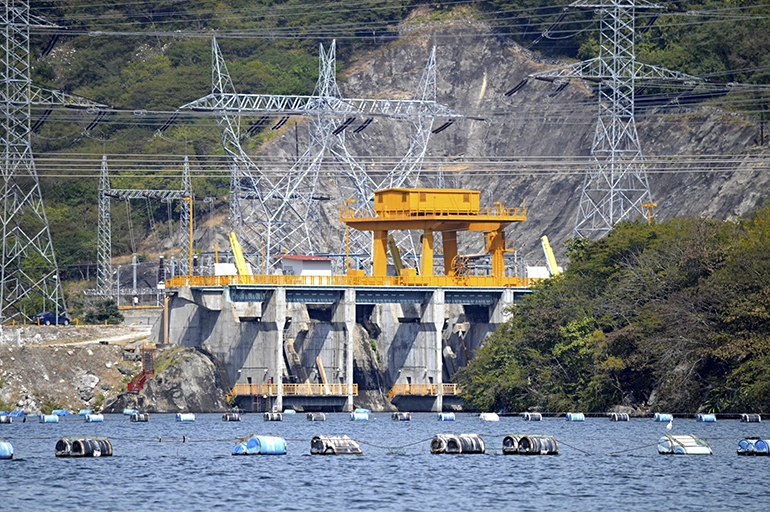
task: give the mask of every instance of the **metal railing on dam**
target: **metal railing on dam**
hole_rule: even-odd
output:
[[[388,397],[389,400],[396,396],[404,396],[408,395],[415,396],[434,396],[438,395],[439,384],[396,384],[389,390]],[[447,384],[440,384],[443,395],[448,396],[458,395],[460,391],[457,384],[449,383]]]
[[[461,276],[364,276],[342,275],[318,276],[276,275],[259,274],[261,275],[197,276],[176,276],[166,281],[166,288],[177,288],[189,286],[196,287],[220,287],[236,285],[295,286],[303,286],[310,287],[315,286],[344,287],[348,286],[401,287],[431,287],[442,288],[446,287],[511,288],[520,287],[527,288],[540,279],[515,277],[476,276],[471,275]]]
[[[348,384],[324,384],[304,383],[302,384],[282,383],[282,396],[348,396]],[[279,384],[235,384],[228,394],[228,401],[236,396],[266,396],[273,397],[278,396]],[[358,396],[358,384],[353,384],[353,395]]]

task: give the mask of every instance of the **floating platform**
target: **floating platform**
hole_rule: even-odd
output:
[[[234,448],[231,455],[285,455],[287,452],[287,444],[285,440],[278,436],[264,436],[252,435],[238,441]]]
[[[431,442],[431,453],[436,454],[485,454],[485,444],[482,438],[477,434],[437,434]]]
[[[558,442],[553,436],[547,435],[512,434],[505,437],[503,441],[502,450],[503,454],[510,455],[558,455]]]
[[[737,452],[738,455],[747,456],[770,456],[770,440],[764,440],[757,437],[750,437],[739,441],[739,446]]]
[[[687,435],[674,435],[668,434],[658,440],[658,454],[689,455],[712,455],[712,451],[709,445],[704,441],[691,434]]]
[[[351,439],[346,435],[341,436],[317,436],[312,439],[310,451],[311,455],[362,455],[363,453],[357,442]]]
[[[65,437],[56,442],[55,449],[55,453],[56,457],[101,457],[113,455],[113,449],[111,443],[107,438],[99,437],[91,437],[87,438],[77,437]]]

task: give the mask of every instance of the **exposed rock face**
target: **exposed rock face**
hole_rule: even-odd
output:
[[[339,86],[344,97],[413,98],[432,46],[437,45],[438,101],[463,113],[483,120],[462,119],[446,130],[431,136],[426,156],[442,158],[446,186],[481,189],[483,206],[499,200],[507,206],[528,205],[528,221],[508,228],[507,238],[514,241],[519,254],[531,260],[543,260],[539,238],[547,233],[558,256],[564,253],[563,241],[572,237],[586,165],[576,164],[560,173],[544,165],[539,171],[515,161],[520,157],[554,157],[554,167],[561,160],[589,157],[598,113],[597,97],[581,82],[574,82],[557,94],[557,85],[531,79],[517,94],[506,98],[505,94],[530,74],[564,64],[542,59],[512,42],[497,36],[483,23],[453,22],[403,31],[399,40],[365,56],[345,71]],[[728,155],[729,163],[666,164],[665,168],[649,168],[649,182],[658,220],[695,215],[731,220],[761,205],[770,187],[767,165],[748,162],[747,155],[768,153],[757,145],[760,129],[756,121],[704,105],[638,114],[636,119],[643,154],[649,157]],[[409,123],[375,118],[369,127],[359,133],[346,131],[346,146],[358,161],[371,166],[370,157],[385,157],[395,162],[405,153],[410,140]],[[325,203],[320,224],[328,241],[339,244],[344,232],[338,220],[339,197]],[[294,157],[294,131],[276,138],[266,150],[270,156]],[[429,164],[421,173],[419,186],[435,186],[437,164]],[[509,162],[516,166],[516,174],[492,164],[477,163],[485,159]],[[482,242],[474,237],[460,252],[480,250]],[[306,127],[299,126],[300,140]],[[325,191],[337,190],[331,184]]]
[[[166,413],[187,412],[221,412],[227,410],[227,404],[224,398],[228,391],[223,387],[218,368],[204,353],[191,348],[182,349],[176,348],[159,348],[156,354],[156,361],[162,354],[162,350],[174,351],[167,369],[146,382],[139,394],[124,393],[114,402],[105,408],[105,412],[120,412],[125,408],[136,408],[144,412],[162,412]]]

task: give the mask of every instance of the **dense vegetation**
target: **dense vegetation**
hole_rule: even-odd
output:
[[[770,411],[770,200],[765,207],[734,223],[702,219],[680,219],[652,225],[628,223],[617,226],[608,237],[600,241],[572,240],[569,248],[571,264],[563,276],[544,282],[521,304],[512,309],[512,318],[491,336],[459,378],[465,400],[479,409],[521,411],[535,408],[547,411],[579,410],[601,412],[618,405],[686,412]]]

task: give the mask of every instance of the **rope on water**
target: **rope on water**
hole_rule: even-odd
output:
[[[434,438],[432,437],[404,445],[398,446],[385,446],[373,444],[368,442],[364,440],[354,440],[357,442],[365,445],[383,449],[390,450],[399,450],[416,445],[429,441],[430,441]]]
[[[613,452],[609,452],[608,455],[612,455],[630,452],[646,448],[657,446],[658,442],[646,445],[618,451]]]
[[[586,451],[570,445],[562,441],[557,439],[557,443],[558,441],[559,445],[563,445],[578,451],[587,455],[591,455],[591,453]]]

